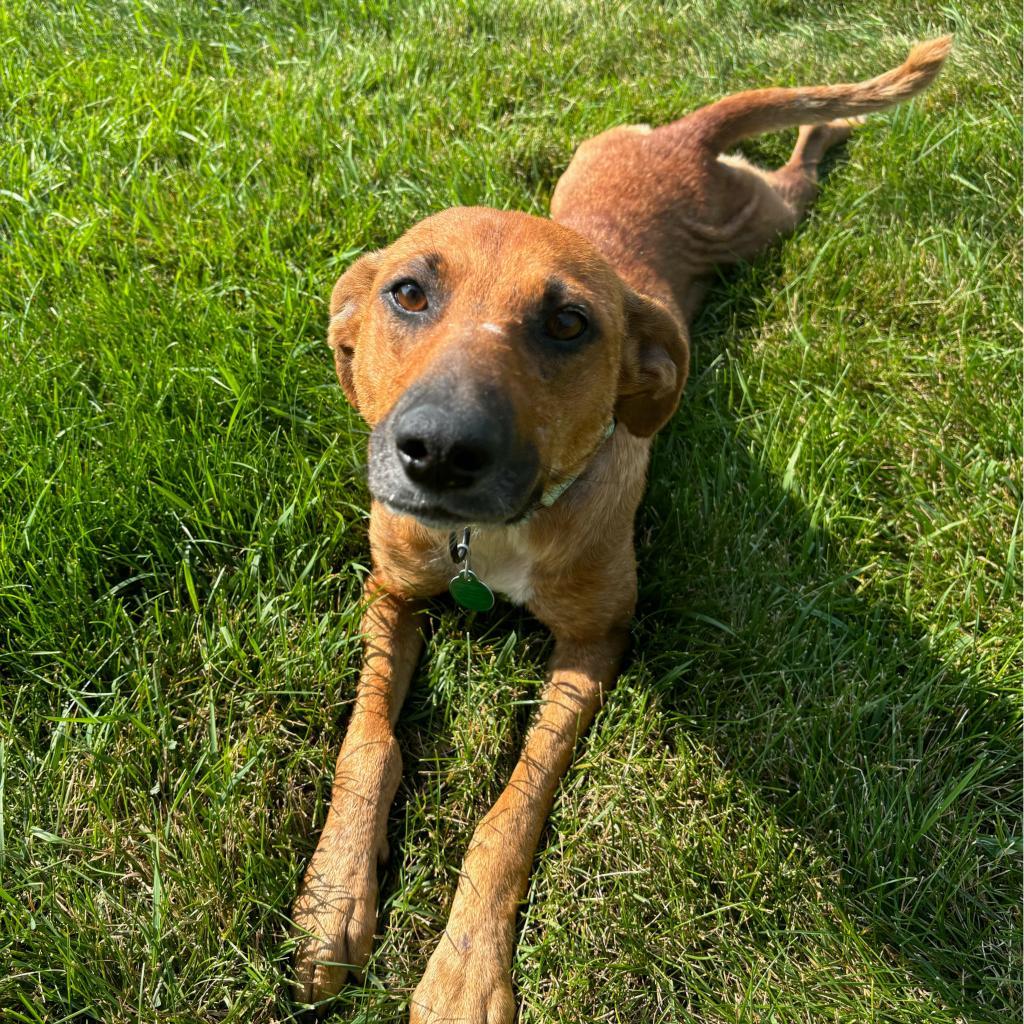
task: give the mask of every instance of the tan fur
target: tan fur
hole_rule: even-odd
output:
[[[543,701],[508,785],[472,837],[445,931],[411,1000],[413,1024],[456,1020],[469,1024],[506,1024],[514,1015],[510,969],[517,913],[539,837],[561,775],[617,672],[637,596],[632,521],[642,495],[652,435],[668,420],[678,403],[689,363],[688,326],[713,267],[752,256],[797,224],[817,191],[817,164],[828,147],[848,137],[854,116],[908,98],[933,80],[951,44],[948,38],[917,46],[903,66],[860,85],[758,91],[734,95],[665,127],[630,126],[613,129],[582,144],[552,196],[552,220],[484,209],[448,210],[419,223],[388,249],[362,257],[338,282],[332,295],[329,337],[342,387],[370,425],[379,424],[409,387],[434,375],[453,372],[451,401],[457,405],[461,380],[499,390],[509,400],[517,434],[540,453],[537,488],[578,477],[556,504],[513,526],[484,525],[475,532],[480,566],[551,629],[556,641]],[[370,532],[373,569],[366,591],[364,663],[350,724],[338,760],[328,819],[295,904],[297,997],[306,1003],[326,999],[366,963],[376,925],[377,861],[384,856],[386,817],[402,768],[393,728],[421,647],[415,615],[418,600],[443,592],[453,572],[447,533],[390,510],[385,497],[371,506]],[[531,343],[526,310],[553,275],[568,283],[601,324],[599,342],[558,360],[545,360]],[[427,254],[438,260],[446,299],[442,314],[410,338],[379,300],[389,281]],[[792,156],[782,168],[768,172],[718,153],[745,134],[804,122]],[[610,439],[601,441],[612,414],[620,425]]]

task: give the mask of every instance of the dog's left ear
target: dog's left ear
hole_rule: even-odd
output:
[[[615,416],[634,436],[650,437],[664,426],[676,410],[689,369],[689,346],[680,323],[662,303],[627,288],[624,301],[625,328]]]
[[[375,276],[381,257],[381,252],[370,252],[358,259],[337,281],[332,292],[330,304],[330,318],[327,341],[334,354],[337,374],[342,388],[351,404],[359,409],[353,379],[352,364],[363,315],[366,297]]]

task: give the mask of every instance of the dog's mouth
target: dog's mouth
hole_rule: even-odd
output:
[[[412,507],[394,502],[383,502],[389,511],[395,514],[412,517],[421,525],[430,529],[439,530],[452,530],[462,526],[467,525],[467,521],[453,514],[442,506],[438,505],[425,505],[417,507]]]
[[[408,492],[400,494],[385,494],[375,492],[371,483],[371,492],[375,499],[395,514],[412,517],[424,526],[432,529],[449,530],[468,525],[513,525],[526,519],[538,506],[542,490],[539,484],[532,488],[524,499],[511,508],[503,501],[496,502],[487,500],[487,495],[470,500],[460,499],[455,494],[444,496]]]

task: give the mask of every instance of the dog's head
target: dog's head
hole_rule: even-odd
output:
[[[376,500],[433,526],[514,522],[528,512],[548,487],[578,472],[601,440],[612,418],[636,436],[652,436],[674,412],[686,377],[688,351],[677,321],[662,305],[631,290],[585,238],[551,221],[523,214],[479,208],[455,208],[425,219],[386,249],[364,255],[337,281],[331,298],[329,338],[342,388],[371,427],[368,482]]]

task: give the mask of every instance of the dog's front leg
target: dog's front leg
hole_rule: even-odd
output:
[[[412,1024],[431,1024],[456,1020],[463,1024],[508,1024],[515,1013],[510,977],[517,908],[525,893],[531,863],[560,778],[570,762],[577,737],[587,728],[616,674],[625,642],[625,630],[589,643],[557,639],[542,702],[509,783],[475,831],[468,848],[446,929],[411,1000]]]
[[[387,856],[386,818],[400,779],[402,762],[393,730],[422,644],[414,603],[384,591],[371,577],[363,593],[366,603],[361,626],[364,639],[364,659],[350,722],[338,757],[326,822],[292,911],[298,941],[295,960],[297,1000],[315,1003],[338,992],[349,970],[362,969],[369,956],[377,920],[377,865]]]

